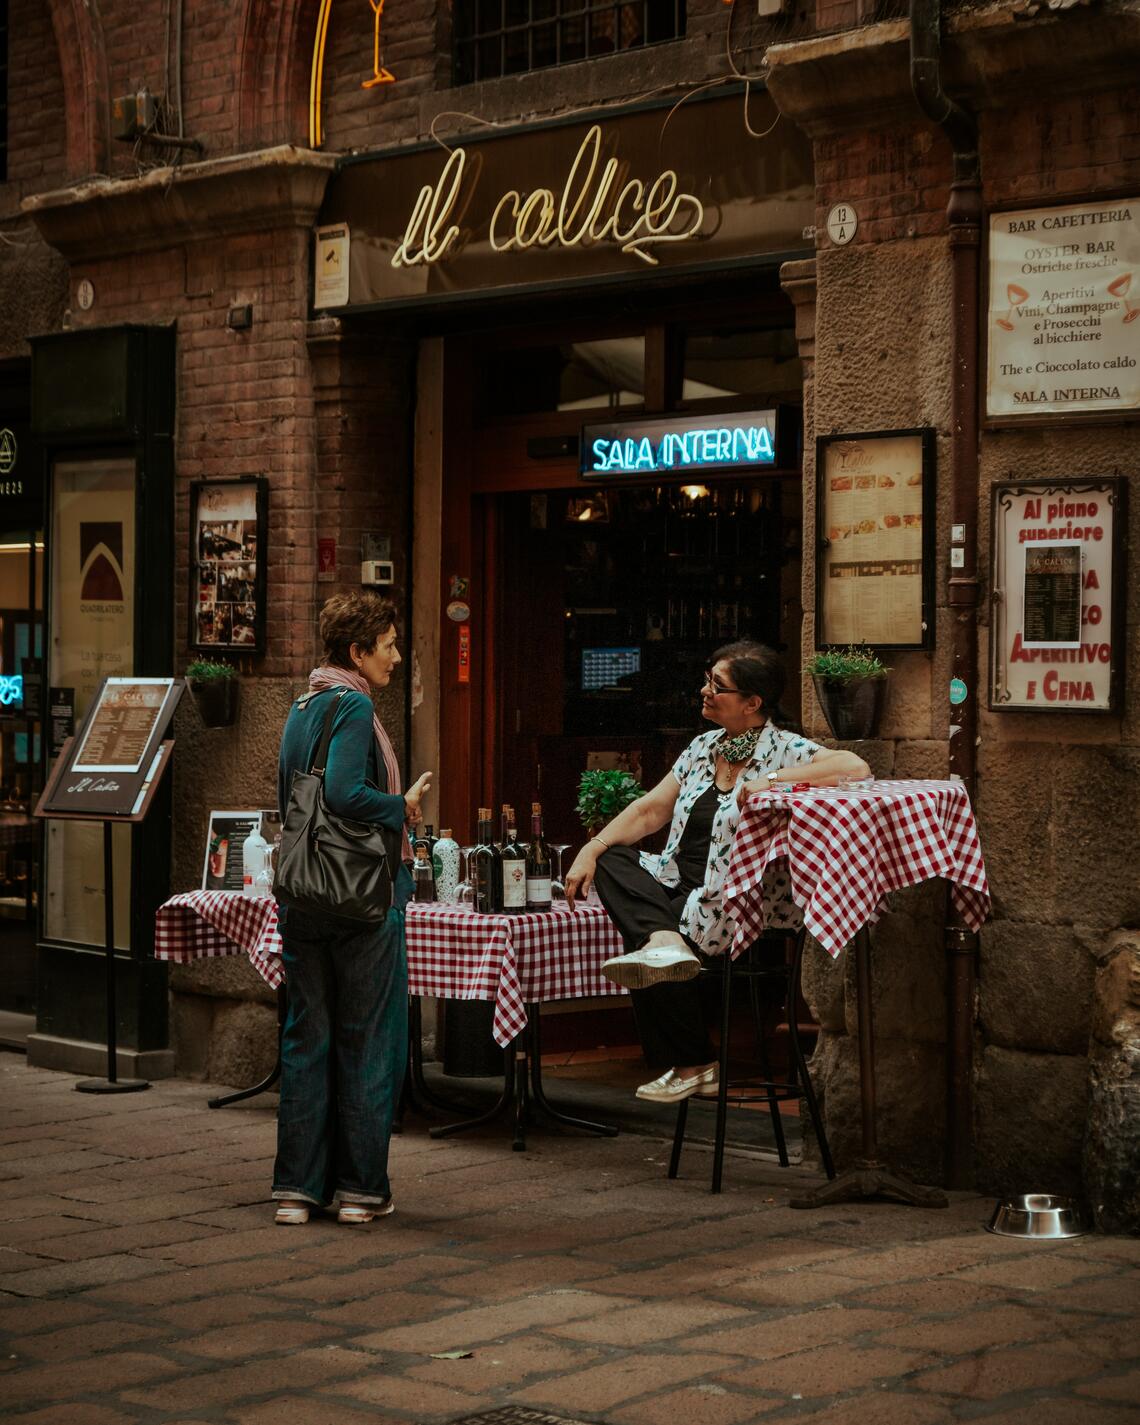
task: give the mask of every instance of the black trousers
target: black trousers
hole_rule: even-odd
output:
[[[666,887],[640,866],[636,849],[617,845],[604,852],[596,863],[594,883],[602,903],[624,939],[627,954],[640,947],[654,930],[679,931],[679,917],[692,886]],[[707,1030],[699,981],[669,982],[630,992],[639,1036],[649,1068],[658,1072],[679,1065],[710,1064],[716,1057]]]

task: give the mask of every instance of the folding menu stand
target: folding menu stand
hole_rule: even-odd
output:
[[[117,1019],[114,923],[113,824],[144,822],[171,757],[175,741],[163,738],[185,686],[183,679],[141,678],[104,678],[77,734],[65,743],[33,813],[37,818],[103,822],[106,979],[107,1077],[77,1081],[76,1090],[89,1093],[119,1093],[143,1090],[150,1086],[146,1079],[120,1079],[117,1072]]]

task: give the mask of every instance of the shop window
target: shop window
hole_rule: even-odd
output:
[[[685,34],[685,0],[638,0],[634,3],[615,3],[611,0],[456,0],[453,9],[453,83],[459,85],[581,61],[679,38]]]
[[[0,0],[0,182],[6,181],[8,174],[8,91],[9,69],[9,9],[8,0]]]
[[[707,331],[691,330],[684,335],[682,402],[686,403],[740,396],[761,395],[772,400],[783,396],[798,403],[802,390],[802,367],[793,330],[787,326],[762,329],[722,329]]]
[[[638,335],[540,347],[508,348],[490,352],[481,366],[482,389],[478,408],[483,419],[556,411],[571,411],[644,405],[645,339]]]

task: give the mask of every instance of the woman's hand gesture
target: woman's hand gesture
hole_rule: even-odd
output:
[[[567,908],[573,912],[575,899],[580,897],[584,900],[588,894],[593,881],[597,855],[592,842],[587,842],[579,851],[564,879]]]
[[[404,798],[406,806],[406,820],[413,825],[418,824],[422,819],[421,803],[423,798],[430,789],[431,780],[433,773],[429,771],[422,774],[404,794]]]

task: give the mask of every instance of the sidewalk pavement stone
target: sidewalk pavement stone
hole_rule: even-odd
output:
[[[707,1152],[687,1151],[680,1180],[666,1180],[668,1122],[659,1139],[624,1133],[616,1141],[536,1130],[525,1154],[513,1154],[502,1126],[436,1143],[412,1114],[391,1155],[398,1213],[364,1228],[347,1229],[317,1215],[305,1228],[274,1228],[268,1194],[275,1138],[271,1095],[211,1113],[205,1085],[166,1081],[144,1093],[97,1101],[75,1093],[71,1076],[27,1068],[19,1056],[0,1053],[0,1175],[9,1193],[0,1206],[0,1378],[0,1412],[11,1425],[438,1425],[507,1403],[613,1425],[1140,1425],[1139,1241],[1094,1237],[1056,1244],[997,1238],[982,1231],[993,1203],[963,1192],[941,1213],[874,1201],[797,1213],[787,1201],[814,1179],[751,1155],[730,1154],[724,1194],[709,1195]],[[449,1349],[472,1353],[464,1359],[435,1359]]]

